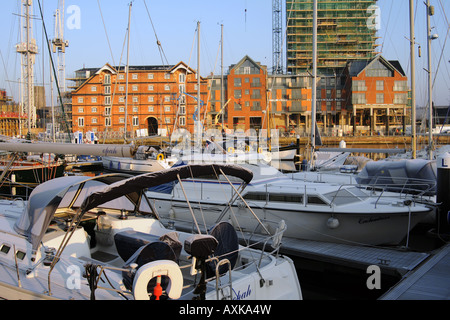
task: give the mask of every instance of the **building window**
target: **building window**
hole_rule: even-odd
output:
[[[105,96],[105,105],[111,105],[111,97],[109,96]]]
[[[92,118],[91,121],[92,124],[96,124],[97,122],[97,118]]]
[[[105,110],[104,115],[106,116],[110,116],[111,114],[111,107],[105,107]]]
[[[153,73],[148,73],[147,75],[148,79],[154,79],[154,77]]]
[[[111,75],[109,74],[105,74],[104,77],[104,85],[110,85],[111,83]]]
[[[384,89],[384,81],[382,80],[377,80],[376,83],[376,90],[379,91],[383,91]]]
[[[366,97],[365,93],[353,93],[352,96],[352,103],[355,104],[366,104]]]
[[[394,81],[394,86],[393,91],[408,91],[407,82],[408,81]]]
[[[179,125],[181,126],[185,126],[186,124],[186,119],[183,115],[182,117],[179,117]]]
[[[120,103],[124,103],[125,101],[125,99],[122,95],[121,98],[120,96],[118,100],[119,102]]]
[[[119,74],[119,80],[124,80],[124,74]]]
[[[239,104],[235,102],[234,105],[234,110],[238,111],[242,110],[242,106]]]
[[[154,90],[154,86],[152,85],[148,85],[148,91],[153,91]]]
[[[170,112],[171,110],[170,111],[171,107],[169,106],[165,106],[164,109],[165,112]]]
[[[78,126],[80,127],[84,127],[84,118],[83,117],[79,117],[78,120]]]
[[[132,121],[132,125],[135,126],[139,126],[139,120],[138,116],[133,116]]]
[[[384,94],[382,93],[377,93],[376,96],[376,103],[379,104],[383,104],[384,102]]]
[[[168,80],[169,78],[170,80],[170,73],[166,73],[164,76],[164,79]]]
[[[148,96],[148,102],[154,102],[154,97],[152,96]]]
[[[138,74],[132,74],[132,78],[133,80],[137,80],[138,78]]]
[[[119,123],[125,123],[125,118],[123,117],[119,117]]]
[[[139,111],[139,107],[135,107],[137,106],[133,107],[132,111],[133,113],[137,113]]]
[[[105,120],[105,126],[111,126],[111,118],[110,117],[106,117]]]
[[[154,112],[154,107],[152,106],[148,106],[148,112]]]
[[[165,102],[170,102],[170,96],[165,96],[164,99]]]
[[[119,91],[122,91],[123,93],[124,89],[124,86],[122,85],[120,86],[119,87]]]
[[[252,90],[252,94],[251,98],[254,99],[261,99],[261,97],[260,90],[258,89],[254,89]]]
[[[97,107],[92,107],[91,110],[92,113],[97,113]]]
[[[253,101],[252,104],[251,111],[257,111],[261,110],[261,106],[259,101]]]
[[[185,83],[186,77],[186,75],[184,74],[179,74],[179,83]]]
[[[125,112],[125,108],[123,107],[119,107],[119,112],[121,113]]]
[[[84,102],[84,98],[82,97],[78,97],[77,101],[79,102],[77,103],[83,103]]]
[[[111,87],[109,86],[105,86],[104,89],[104,93],[107,94],[111,94]]]
[[[91,103],[97,103],[97,97],[91,97]]]
[[[166,84],[164,87],[165,91],[170,91],[170,85]]]
[[[242,96],[241,90],[234,90],[234,98],[236,99],[240,99]]]
[[[138,91],[138,86],[137,85],[133,85],[132,87],[132,91]]]
[[[133,104],[134,103],[138,103],[138,96],[133,96],[132,99]]]
[[[181,105],[179,108],[179,114],[184,114],[182,115],[186,114],[186,106]]]
[[[97,91],[97,87],[96,86],[92,86],[91,89],[92,92],[96,92]]]
[[[241,85],[241,78],[234,78],[234,86],[236,87],[240,87]]]
[[[352,82],[352,91],[367,91],[367,88],[364,80],[356,80]]]
[[[397,93],[395,94],[394,95],[394,99],[393,103],[396,104],[406,104],[407,102],[407,94],[405,93]]]
[[[78,109],[78,113],[84,113],[84,107],[79,107]]]
[[[165,119],[165,123],[168,124],[172,123],[171,122],[171,118],[167,117]]]

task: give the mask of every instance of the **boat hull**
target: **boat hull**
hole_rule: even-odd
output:
[[[284,233],[284,237],[288,237],[298,239],[361,245],[397,245],[407,236],[408,232],[430,213],[431,209],[422,211],[373,213],[374,212],[357,212],[353,213],[324,211],[325,212],[311,211],[306,208],[300,208],[288,210],[275,205],[262,207],[249,203],[256,216],[262,221],[267,223],[267,227],[272,233],[276,230],[270,230],[270,225],[276,225],[282,220],[286,221],[287,229]],[[154,203],[162,219],[192,221],[192,215],[187,205],[172,199],[166,199],[162,197]],[[232,207],[223,219],[230,221],[234,225],[246,231],[253,231],[257,225],[256,218],[241,204]],[[211,203],[204,202],[200,205],[192,200],[191,207],[199,224],[204,221],[209,226],[213,225],[220,215],[222,211]],[[222,204],[221,209],[226,208]],[[235,221],[239,221],[238,225]]]

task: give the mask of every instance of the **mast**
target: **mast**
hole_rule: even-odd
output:
[[[36,44],[36,40],[32,38],[32,29],[30,13],[32,10],[32,0],[22,0],[21,19],[21,25],[22,29],[21,36],[21,43],[16,45],[16,51],[22,55],[21,63],[22,95],[23,112],[25,111],[28,116],[28,135],[31,135],[31,128],[35,126],[36,120],[36,113],[34,99],[33,80],[35,56],[38,52],[38,49]],[[25,90],[23,90],[23,85],[25,85]]]
[[[313,5],[313,36],[312,61],[313,66],[312,85],[312,94],[311,117],[311,159],[310,157],[311,163],[311,167],[315,166],[314,160],[315,144],[315,138],[316,130],[315,132],[316,124],[316,88],[317,82],[316,84],[317,70],[317,0],[314,0]]]
[[[128,113],[127,115],[128,95],[128,91],[129,71],[129,50],[130,30],[130,20],[131,14],[132,2],[130,2],[129,7],[128,25],[127,32],[127,52],[126,73],[126,83],[125,104],[125,117],[124,134],[124,138],[125,142],[127,138],[127,119]]]
[[[223,110],[224,106],[224,89],[223,66],[223,24],[221,24],[221,108],[223,111],[221,119],[222,125],[222,131],[224,128],[224,116],[225,110]]]
[[[55,37],[56,38],[52,39],[53,49],[52,48],[53,53],[57,53],[57,65],[59,84],[61,93],[66,91],[65,66],[65,49],[69,46],[69,42],[64,39],[64,21],[65,0],[59,0],[58,8],[55,13]]]
[[[428,138],[429,142],[428,153],[429,160],[433,160],[433,135],[432,132],[433,126],[432,97],[432,79],[431,56],[431,41],[437,38],[437,35],[431,35],[430,18],[431,15],[434,15],[434,7],[430,5],[429,0],[427,0],[426,4],[427,26],[427,44],[428,66],[428,99],[429,111],[428,118],[429,124],[429,134]]]
[[[409,0],[410,18],[410,44],[411,66],[411,133],[412,155],[412,159],[416,159],[416,114],[415,110],[416,106],[415,83],[415,60],[414,47],[415,43],[414,26],[414,13],[413,0]]]
[[[200,21],[198,21],[197,24],[197,30],[198,34],[197,43],[197,116],[196,114],[197,119],[197,123],[196,124],[194,120],[194,125],[197,129],[197,139],[198,147],[201,147],[201,140],[200,123],[201,125],[200,118],[200,105],[201,107],[200,98],[200,91],[201,93],[200,86]]]

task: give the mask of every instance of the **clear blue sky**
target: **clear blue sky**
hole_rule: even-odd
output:
[[[155,29],[153,29],[143,0],[134,0],[132,8],[130,55],[130,65],[148,65],[163,64],[156,42],[155,31],[170,65],[183,61],[197,69],[197,43],[194,43],[197,21],[201,21],[201,74],[206,75],[212,72],[220,75],[220,24],[224,24],[224,70],[241,59],[245,54],[272,69],[272,0],[145,0]],[[126,63],[126,48],[124,44],[128,19],[128,6],[131,0],[66,0],[65,39],[69,41],[66,56],[66,77],[73,75],[74,71],[83,67],[100,67],[107,62],[117,65]],[[383,56],[389,60],[399,60],[409,78],[410,72],[409,37],[409,0],[379,0],[377,4],[380,8],[379,48]],[[18,100],[18,86],[16,82],[20,77],[20,59],[14,47],[19,41],[19,20],[17,15],[20,11],[20,0],[1,0],[0,25],[2,32],[0,44],[1,59],[0,63],[0,88],[4,88]],[[450,44],[445,42],[449,37],[450,0],[430,0],[435,7],[435,14],[431,19],[434,33],[439,34],[439,38],[432,43],[433,73],[438,76],[433,91],[434,102],[439,105],[450,105]],[[414,0],[416,20],[415,24],[416,40],[421,45],[422,57],[416,56],[417,105],[424,105],[427,101],[427,57],[425,7],[423,0]],[[45,82],[48,82],[49,72],[47,48],[42,46],[42,22],[36,19],[34,25],[34,37],[37,41],[40,53],[36,59],[36,81],[42,83],[44,69]],[[53,16],[58,4],[58,0],[40,0],[44,13],[44,18],[49,38],[54,37],[54,21]],[[40,17],[38,1],[34,0],[33,12],[36,17]],[[72,4],[79,8],[79,17],[75,11],[66,12]],[[43,48],[45,52],[45,60],[41,59]],[[283,10],[283,22],[287,18]]]

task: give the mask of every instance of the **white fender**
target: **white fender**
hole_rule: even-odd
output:
[[[168,295],[171,299],[176,299],[180,298],[183,286],[183,277],[178,264],[170,260],[157,260],[146,264],[139,268],[133,282],[133,294],[136,300],[149,300],[147,289],[148,282],[153,278],[157,276],[167,276],[171,279],[166,291]]]

